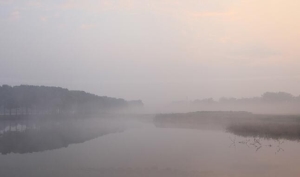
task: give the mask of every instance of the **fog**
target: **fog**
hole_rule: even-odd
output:
[[[225,176],[281,176],[287,173],[291,176],[298,176],[299,172],[298,164],[299,160],[299,116],[264,116],[243,112],[196,112],[198,113],[157,115],[154,119],[150,117],[117,116],[113,117],[109,116],[83,117],[62,117],[53,115],[49,117],[40,116],[22,119],[2,118],[0,126],[0,176],[22,176],[26,177],[51,176],[89,176],[128,177],[139,176],[160,177],[189,176],[187,177],[202,176],[208,177]],[[227,128],[229,132],[225,132],[223,128]]]
[[[45,1],[27,0],[23,1],[7,0],[0,0],[1,11],[0,16],[0,84],[18,85],[23,84],[35,85],[58,86],[74,90],[82,90],[99,95],[135,100],[140,99],[147,105],[154,106],[160,104],[166,104],[178,100],[190,100],[208,98],[234,97],[238,98],[258,96],[268,91],[275,92],[283,91],[299,96],[300,85],[299,79],[299,51],[296,46],[299,46],[299,12],[297,7],[300,3],[293,1],[243,1],[237,0],[223,1],[219,0],[207,1],[138,1],[134,0],[106,1],[98,1],[94,0],[82,1],[57,0]]]
[[[287,176],[296,177],[300,176],[300,142],[300,43],[300,2],[291,0],[154,0],[0,0],[0,176],[7,177],[21,176],[26,177],[54,176],[61,177],[103,176],[108,177],[194,177],[198,176],[209,177]]]

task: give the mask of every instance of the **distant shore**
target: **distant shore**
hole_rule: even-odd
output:
[[[203,111],[199,112],[184,113],[166,114],[161,114],[157,115],[154,119],[154,123],[157,127],[176,128],[180,128],[203,129],[205,128],[210,129],[217,129],[229,132],[239,136],[248,137],[254,137],[269,138],[278,139],[282,138],[292,140],[300,140],[300,115],[275,115],[253,114],[252,113],[239,111],[240,112],[228,111]]]

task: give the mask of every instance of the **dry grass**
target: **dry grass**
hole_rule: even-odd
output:
[[[154,122],[157,126],[162,127],[190,128],[216,127],[237,135],[247,137],[256,137],[278,139],[282,138],[292,140],[300,140],[300,116],[294,115],[272,115],[252,114],[247,112],[217,111],[205,111],[203,112],[184,113],[176,114],[160,114],[155,117]]]

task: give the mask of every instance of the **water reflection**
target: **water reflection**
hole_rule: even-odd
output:
[[[266,121],[262,122],[259,121],[255,122],[247,122],[233,123],[227,126],[226,129],[227,131],[236,135],[242,136],[245,137],[255,137],[262,138],[273,139],[277,140],[282,139],[297,141],[299,141],[300,139],[300,126],[299,122],[280,122]]]
[[[271,139],[253,138],[247,138],[239,137],[239,139],[235,137],[229,137],[231,143],[229,147],[234,147],[236,150],[237,145],[248,146],[246,147],[251,148],[255,150],[255,152],[257,152],[263,148],[268,148],[273,151],[274,151],[275,154],[282,152],[284,152],[284,150],[282,147],[282,146],[285,142],[285,140],[275,139]]]
[[[260,176],[265,177],[272,176],[286,176],[297,177],[300,173],[298,166],[300,162],[300,143],[283,139],[270,139],[254,136],[245,137],[226,132],[226,127],[217,131],[211,130],[203,130],[199,128],[180,128],[181,123],[171,123],[177,128],[158,128],[147,122],[143,123],[129,119],[120,121],[109,119],[94,120],[61,121],[38,121],[7,122],[1,126],[1,134],[23,133],[27,135],[13,135],[20,138],[10,142],[15,147],[10,149],[10,155],[0,155],[0,176],[12,176],[35,177],[43,176],[72,177],[83,176],[96,177],[100,176],[111,177],[136,177],[140,176],[157,177],[192,177],[197,176],[212,177],[228,177],[241,176],[245,177]],[[15,154],[20,153],[17,147],[22,145],[13,141],[19,141],[23,137],[24,144],[26,138],[28,142],[27,149],[33,149],[48,143],[54,148],[61,149],[37,153]],[[166,122],[161,121],[158,126],[165,127],[171,126]],[[81,143],[67,148],[59,148],[73,143]],[[106,136],[100,136],[107,133],[112,133]],[[196,120],[190,124],[197,124]],[[123,131],[120,133],[113,132]]]
[[[27,153],[37,152],[56,149],[66,147],[71,144],[80,143],[111,133],[123,131],[125,129],[116,124],[112,124],[111,121],[105,120],[90,119],[86,120],[32,120],[29,119],[25,120],[5,120],[1,121],[0,126],[0,154],[18,153],[22,154]]]

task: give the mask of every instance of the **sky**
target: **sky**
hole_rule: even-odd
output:
[[[74,90],[82,90],[100,95],[122,98],[129,100],[141,99],[146,104],[168,103],[172,101],[227,97],[246,97],[259,96],[267,91],[277,92],[282,91],[291,93],[296,96],[300,95],[300,1],[296,0],[153,0],[30,0],[0,0],[0,84],[18,85],[22,84],[56,86],[63,87]]]

